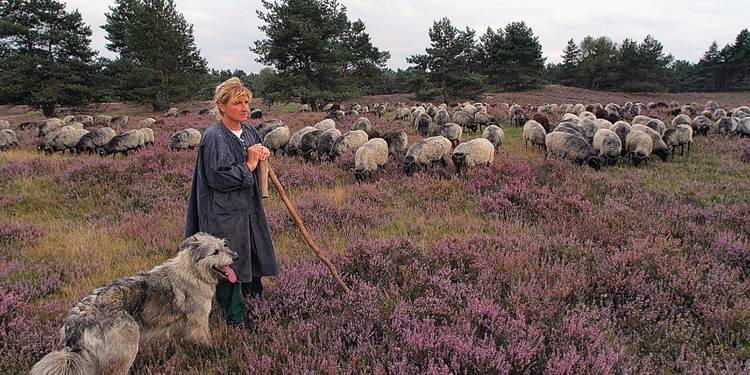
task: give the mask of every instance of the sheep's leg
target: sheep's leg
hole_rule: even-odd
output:
[[[692,142],[689,142],[688,145],[688,155],[689,157]]]

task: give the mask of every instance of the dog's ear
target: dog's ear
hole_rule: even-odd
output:
[[[181,250],[187,250],[189,254],[191,261],[195,263],[199,261],[204,257],[204,253],[202,243],[203,243],[200,239],[201,233],[198,233],[185,239],[182,243],[180,247]]]

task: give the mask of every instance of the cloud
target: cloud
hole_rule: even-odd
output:
[[[641,41],[649,33],[662,43],[666,53],[671,53],[675,58],[696,62],[715,39],[722,46],[733,41],[740,30],[747,27],[746,17],[742,11],[744,4],[736,0],[719,3],[639,0],[597,2],[570,0],[562,3],[550,1],[522,2],[499,2],[492,0],[441,1],[429,0],[338,0],[344,5],[351,20],[361,19],[365,24],[375,46],[392,54],[387,66],[394,69],[407,67],[406,58],[411,55],[422,53],[429,44],[428,31],[434,21],[447,16],[455,27],[462,29],[468,26],[481,35],[489,27],[497,30],[514,21],[525,21],[539,39],[548,62],[558,62],[568,40],[572,38],[578,43],[586,36],[607,36],[617,42],[627,38]],[[257,72],[264,66],[256,61],[248,47],[255,41],[266,36],[257,29],[261,22],[256,15],[256,10],[262,10],[262,2],[255,0],[176,0],[177,8],[194,27],[195,42],[212,69],[242,69],[248,72]],[[106,22],[104,14],[115,0],[67,0],[68,9],[79,9],[85,22],[93,29],[92,46],[104,56],[113,57],[112,53],[106,50],[105,32],[99,27]]]

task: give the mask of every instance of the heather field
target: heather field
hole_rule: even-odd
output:
[[[246,301],[254,322],[243,328],[229,328],[212,314],[213,349],[182,348],[160,340],[142,346],[133,368],[133,374],[540,374],[748,373],[750,369],[750,162],[750,140],[710,133],[708,137],[696,137],[690,155],[635,168],[626,163],[598,171],[545,157],[538,149],[524,148],[520,129],[507,125],[507,114],[499,113],[507,138],[491,167],[475,169],[459,177],[450,169],[436,168],[406,177],[401,168],[403,155],[392,158],[372,182],[357,184],[352,173],[353,155],[345,155],[334,163],[309,163],[284,156],[272,157],[271,164],[318,244],[325,249],[354,292],[345,295],[310,251],[274,190],[265,203],[281,267],[280,276],[267,280],[264,298]],[[32,130],[19,132],[20,148],[0,153],[0,374],[22,373],[57,345],[58,332],[67,309],[90,290],[112,280],[147,270],[173,255],[181,239],[196,151],[168,151],[168,135],[184,127],[207,128],[213,120],[197,113],[206,103],[187,103],[177,107],[193,111],[154,126],[156,145],[129,156],[43,155],[34,150],[37,141]],[[533,92],[491,95],[484,101],[528,104],[659,100],[703,103],[713,98],[726,108],[748,103],[748,94],[681,94],[634,96],[551,87]],[[263,107],[267,118],[280,118],[294,130],[321,121],[325,113],[296,113],[294,105]],[[382,118],[369,116],[378,132],[406,129],[411,143],[420,138],[414,128],[388,114]],[[108,114],[130,114],[132,128],[139,119],[154,114],[143,108],[111,104],[87,109]],[[22,107],[2,107],[0,116],[16,124],[42,118]],[[406,96],[364,97],[359,103],[407,101]],[[338,129],[350,130],[356,118],[347,118]]]

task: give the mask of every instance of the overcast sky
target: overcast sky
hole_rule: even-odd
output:
[[[469,0],[455,1],[417,0],[338,0],[346,7],[349,20],[362,19],[375,46],[392,54],[387,66],[394,69],[408,67],[406,57],[423,52],[429,44],[428,31],[434,21],[446,16],[450,18],[453,25],[461,29],[467,26],[475,30],[478,36],[484,33],[487,27],[502,28],[510,22],[523,21],[533,29],[541,44],[547,62],[558,62],[568,39],[572,38],[578,43],[586,36],[608,36],[618,43],[627,37],[641,42],[647,34],[651,34],[663,44],[666,53],[671,53],[675,58],[697,62],[715,39],[721,46],[733,42],[739,31],[750,26],[746,11],[747,0],[701,1],[690,2],[671,0],[594,1],[572,0],[557,2],[542,0],[529,3],[525,1]],[[178,9],[193,26],[196,44],[212,69],[242,69],[248,72],[257,72],[262,68],[248,48],[253,41],[266,37],[257,29],[260,22],[255,11],[263,7],[259,0],[175,0]],[[114,0],[67,0],[68,9],[79,9],[84,20],[93,30],[92,45],[104,56],[114,56],[105,48],[106,42],[102,28],[109,6],[114,5]]]

